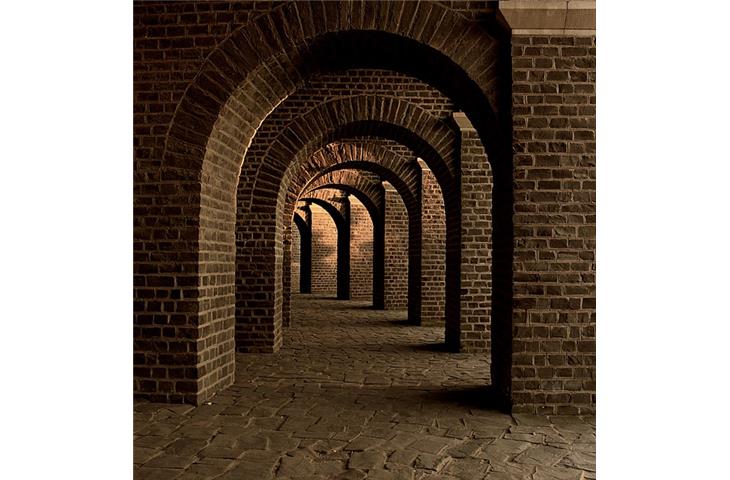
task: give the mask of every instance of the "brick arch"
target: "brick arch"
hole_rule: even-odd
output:
[[[336,163],[330,166],[339,167],[348,166],[354,169],[351,176],[342,177],[343,168],[330,170],[326,168],[306,183],[302,195],[324,188],[337,188],[350,193],[356,186],[361,190],[374,192],[382,200],[382,208],[377,210],[373,207],[370,215],[373,223],[374,244],[379,249],[374,253],[378,256],[372,263],[379,268],[373,271],[373,285],[378,285],[382,289],[373,295],[375,308],[385,308],[384,295],[384,263],[385,235],[385,193],[381,183],[377,182],[377,188],[356,172],[363,171],[374,173],[394,186],[406,209],[408,226],[408,254],[409,258],[408,281],[408,319],[415,324],[421,324],[421,287],[422,283],[421,244],[421,190],[420,167],[416,161],[404,161],[400,157],[401,163],[395,165],[399,173],[394,172],[375,160],[367,161]],[[283,264],[284,275],[283,284],[284,306],[282,315],[284,323],[288,324],[291,318],[290,307],[291,286],[290,279],[291,257],[290,233],[285,230]],[[354,149],[336,149],[341,154],[353,153]],[[403,173],[412,179],[410,185],[399,175]],[[330,156],[330,160],[336,160],[338,156]]]
[[[288,124],[272,142],[255,177],[255,181],[250,196],[260,201],[261,196],[270,196],[272,189],[278,187],[277,180],[281,178],[281,185],[286,189],[290,183],[302,178],[299,169],[308,167],[307,163],[318,159],[311,155],[323,146],[347,135],[358,135],[393,140],[409,148],[418,156],[424,159],[437,178],[443,189],[451,190],[455,171],[455,150],[457,146],[457,136],[453,128],[418,106],[398,98],[372,95],[359,95],[326,102],[304,113]],[[323,151],[329,154],[334,153],[330,150]]]
[[[308,265],[300,263],[300,275],[303,270],[308,270],[310,285],[309,294],[316,293],[337,293],[339,298],[340,278],[342,274],[339,262],[340,250],[340,236],[344,233],[343,226],[346,222],[346,211],[333,195],[329,196],[318,195],[316,202],[308,201],[298,205],[298,209],[305,209],[310,213],[309,232],[309,245],[304,245],[302,237],[299,238],[300,246],[308,247],[310,256]],[[293,269],[288,269],[289,274],[294,273]],[[283,327],[290,326],[286,322]]]
[[[340,203],[340,208],[344,207],[344,212],[333,204],[334,197],[328,195],[321,190],[317,192],[312,192],[309,196],[302,198],[302,201],[317,205],[327,212],[334,222],[337,232],[337,272],[336,276],[337,298],[343,300],[350,300],[350,224],[349,201],[344,205]],[[283,325],[287,327],[290,323],[290,317],[283,318]],[[285,274],[289,276],[289,284],[290,282],[291,269],[286,269]]]
[[[436,85],[449,97],[460,98],[466,86],[477,87],[488,100],[485,105],[488,112],[497,111],[496,87],[498,83],[498,41],[482,25],[469,21],[446,7],[435,3],[391,2],[289,2],[236,30],[210,54],[193,82],[188,86],[171,122],[166,142],[165,157],[182,167],[203,168],[206,145],[216,126],[228,131],[230,141],[240,141],[244,147],[260,123],[277,104],[299,86],[305,78],[315,72],[342,69],[349,65],[382,63],[385,67],[414,75]],[[221,123],[222,112],[237,117]],[[364,45],[371,47],[362,53],[356,49]]]
[[[272,141],[262,159],[251,189],[251,214],[242,214],[243,221],[235,227],[240,231],[259,229],[267,232],[258,245],[247,247],[239,244],[238,266],[257,272],[273,273],[273,278],[251,286],[252,282],[240,276],[236,279],[237,285],[248,287],[236,289],[236,347],[242,351],[259,351],[262,324],[269,324],[274,319],[270,333],[275,339],[272,349],[277,350],[281,342],[281,325],[286,324],[290,317],[290,276],[286,270],[291,254],[291,215],[294,209],[295,197],[287,194],[292,184],[304,180],[299,168],[313,158],[312,154],[335,139],[354,136],[372,136],[397,142],[406,146],[427,162],[443,187],[441,191],[456,194],[450,165],[454,164],[457,139],[455,129],[418,106],[396,98],[377,95],[359,95],[334,100],[320,104],[294,119]],[[420,229],[420,210],[409,227],[414,231],[412,248],[416,257],[420,258],[419,247]],[[409,318],[415,323],[420,323],[420,292],[410,296],[415,300],[409,304]],[[414,271],[412,278],[420,278],[420,262],[410,262]],[[253,251],[260,252],[265,248],[264,256],[257,260]],[[414,281],[410,288],[419,292],[420,283]],[[241,183],[250,184],[252,179],[242,179]],[[276,266],[272,269],[270,264],[272,256]],[[264,292],[275,292],[272,298]],[[253,273],[258,279],[262,275]],[[254,267],[256,260],[260,266]]]
[[[400,196],[407,211],[409,233],[408,237],[409,249],[408,292],[408,319],[415,324],[420,324],[421,306],[423,302],[421,295],[421,234],[420,167],[415,169],[416,162],[402,162],[397,166],[399,172],[406,172],[412,179],[414,191],[410,190],[408,183],[396,173],[375,161],[335,163],[334,167],[348,166],[355,169],[352,176],[342,177],[343,169],[324,170],[308,181],[302,194],[324,188],[336,188],[356,195],[362,192],[364,197],[369,191],[379,199],[372,201],[373,206],[369,208],[362,198],[358,197],[369,210],[373,226],[374,257],[373,262],[373,306],[377,309],[385,308],[384,260],[385,256],[385,191],[380,182],[374,185],[355,172],[364,171],[374,173],[394,186]],[[283,286],[284,302],[283,316],[285,324],[290,321],[291,315],[287,308],[290,304],[291,284],[289,279],[291,264],[291,247],[286,240],[290,235],[285,234],[283,268],[285,273]],[[353,149],[337,149],[341,153],[351,151]],[[380,208],[375,207],[377,202],[381,204]],[[414,176],[417,171],[419,176]]]
[[[306,197],[302,198],[301,200],[306,202],[310,202],[319,206],[327,212],[331,217],[338,229],[344,226],[345,219],[341,212],[328,201],[315,195],[313,195]]]
[[[234,276],[235,185],[246,148],[262,120],[312,72],[330,68],[333,64],[323,52],[356,47],[368,39],[382,42],[407,60],[404,69],[410,68],[412,59],[430,58],[449,68],[440,69],[423,62],[413,68],[419,78],[433,75],[457,96],[460,86],[479,95],[475,102],[497,125],[497,90],[499,83],[496,41],[480,24],[470,22],[438,3],[342,2],[305,3],[289,2],[239,29],[210,54],[197,77],[186,90],[171,120],[159,169],[138,173],[139,188],[151,187],[171,214],[160,220],[153,212],[139,215],[135,235],[135,255],[148,261],[155,279],[135,290],[137,298],[146,298],[146,311],[135,311],[136,324],[175,322],[184,338],[169,362],[160,356],[153,338],[138,347],[146,365],[189,365],[191,371],[172,379],[174,395],[154,391],[155,397],[199,403],[233,381],[233,360]],[[258,324],[259,337],[253,339],[251,350],[275,351],[280,344],[268,345],[268,337],[279,328],[275,320],[273,325]],[[278,249],[274,246],[262,246],[261,259],[275,258]],[[272,308],[275,317],[280,304],[276,300]],[[377,62],[377,55],[370,55],[365,61]],[[162,230],[170,241],[159,241]],[[151,398],[137,387],[136,394]],[[347,61],[357,62],[357,55]]]
[[[374,190],[370,191],[361,188],[361,186],[345,183],[326,181],[313,187],[303,194],[304,198],[318,191],[328,189],[335,189],[356,197],[363,205],[367,209],[368,213],[371,217],[377,216],[382,207],[382,200]]]
[[[331,174],[323,174],[307,186],[307,191],[302,194],[303,197],[328,189],[336,189],[355,196],[365,207],[368,211],[372,227],[372,243],[373,247],[372,268],[372,295],[373,309],[385,309],[385,190],[381,182],[373,182],[358,175],[330,177]],[[285,248],[284,269],[290,261],[290,257]],[[284,289],[285,301],[290,294],[290,289],[285,283]],[[419,299],[409,298],[409,302],[419,303]]]
[[[414,208],[418,195],[420,169],[416,169],[412,159],[408,159],[384,146],[375,143],[372,139],[361,140],[346,140],[329,143],[317,151],[301,165],[299,170],[287,193],[287,205],[284,212],[288,212],[291,204],[310,184],[322,175],[344,169],[354,169],[372,172],[387,180],[399,191],[407,208]]]
[[[361,174],[355,170],[339,170],[331,172],[323,173],[308,183],[306,189],[301,196],[305,197],[311,192],[328,188],[333,188],[341,190],[358,198],[368,211],[373,222],[383,210],[383,188],[380,181],[375,181]]]
[[[358,262],[354,262],[350,251],[350,275],[356,274],[351,269],[356,263],[360,265],[364,262],[370,265],[371,275],[368,280],[373,309],[385,309],[385,268],[385,233],[384,210],[385,192],[381,182],[366,178],[356,172],[337,172],[341,173],[350,173],[351,175],[338,175],[334,178],[327,178],[327,175],[320,177],[320,181],[314,182],[308,190],[302,194],[303,198],[334,190],[346,193],[356,198],[367,210],[370,223],[371,256],[366,260],[358,255]],[[285,300],[289,295],[290,289],[285,286],[284,290]],[[351,211],[350,222],[351,234],[353,231],[353,219]],[[354,290],[358,290],[359,284],[356,282],[350,286]],[[290,261],[285,253],[285,268]],[[349,239],[354,242],[354,238]]]

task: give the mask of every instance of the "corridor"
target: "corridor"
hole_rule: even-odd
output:
[[[266,479],[270,478],[333,479],[595,479],[595,421],[594,417],[509,415],[488,408],[489,363],[485,355],[445,352],[442,328],[407,325],[405,310],[377,311],[362,301],[344,301],[313,295],[292,295],[292,325],[284,329],[284,346],[277,354],[236,354],[236,383],[201,406],[135,403],[134,451],[135,479]]]

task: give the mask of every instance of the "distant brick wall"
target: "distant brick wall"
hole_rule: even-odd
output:
[[[386,184],[385,193],[385,309],[405,309],[408,304],[408,217],[406,208],[399,194],[391,185]]]
[[[350,285],[352,299],[372,299],[373,261],[373,225],[369,213],[360,201],[355,196],[350,196],[351,252],[351,278]]]
[[[520,36],[513,38],[513,70],[514,174],[514,230],[515,234],[512,391],[515,412],[568,413],[586,413],[595,411],[595,94],[595,37],[564,37]]]
[[[337,227],[330,214],[317,204],[311,204],[312,216],[312,294],[335,296],[337,292]]]

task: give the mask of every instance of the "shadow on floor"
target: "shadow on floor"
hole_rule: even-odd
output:
[[[395,326],[402,327],[411,327],[416,326],[416,325],[406,318],[404,319],[387,320],[389,321],[387,322]]]
[[[426,343],[413,345],[411,346],[414,350],[418,351],[437,352],[444,352],[449,353],[450,351],[445,343],[440,342],[438,343]]]
[[[485,386],[451,387],[448,389],[434,391],[428,393],[430,400],[447,404],[455,404],[470,408],[485,410],[493,410],[498,412],[505,413],[505,409],[496,395],[494,390],[490,384]]]

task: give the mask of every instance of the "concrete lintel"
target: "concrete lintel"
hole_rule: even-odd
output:
[[[596,4],[596,0],[499,0],[499,9],[527,10],[542,9],[565,10],[570,10],[591,9],[595,10]]]
[[[461,131],[475,131],[475,129],[465,113],[461,112],[453,112],[453,118],[456,123],[458,127]]]
[[[591,0],[500,0],[499,9],[515,35],[526,35],[538,31],[542,34],[547,35],[595,35],[596,22],[595,1]]]
[[[585,37],[596,36],[596,30],[586,30],[564,29],[512,29],[512,37],[519,36],[562,36]]]

